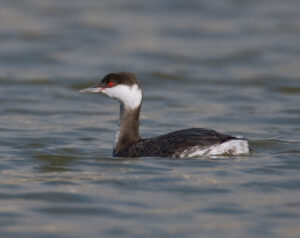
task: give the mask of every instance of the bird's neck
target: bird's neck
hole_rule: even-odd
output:
[[[139,135],[139,119],[141,107],[141,104],[137,107],[134,109],[125,107],[121,102],[120,109],[120,116],[114,143],[113,154],[116,155],[121,151],[136,142],[140,140],[141,138]]]

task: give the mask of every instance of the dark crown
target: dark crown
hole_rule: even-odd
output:
[[[140,89],[140,84],[135,74],[128,72],[120,72],[118,73],[110,73],[105,76],[102,80],[101,83],[107,84],[111,82],[112,82],[116,85],[121,85],[119,84],[131,86],[135,84],[137,84]]]

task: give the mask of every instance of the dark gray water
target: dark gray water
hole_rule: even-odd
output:
[[[228,0],[160,1],[119,0],[107,1],[85,0],[0,0],[0,230],[0,236],[5,238],[66,237],[239,237],[300,237],[300,83],[300,4],[299,0],[245,1]],[[118,159],[110,157],[119,107],[117,103],[100,96],[79,94],[77,90],[92,85],[107,73],[115,71],[133,71],[138,75],[144,87],[144,101],[141,119],[141,134],[147,137],[189,127],[204,127],[249,138],[255,152],[250,156],[189,159],[150,158]]]

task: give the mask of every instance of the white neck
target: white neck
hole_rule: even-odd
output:
[[[123,113],[124,115],[124,108],[122,104],[120,106],[120,113],[119,118],[118,125],[116,129],[116,132],[113,145],[113,156],[115,156],[115,152],[117,144],[119,140],[121,128]]]

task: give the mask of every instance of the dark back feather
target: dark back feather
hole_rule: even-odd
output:
[[[200,148],[205,148],[213,145],[217,145],[222,143],[236,138],[232,136],[219,133],[213,130],[198,128],[191,128],[173,132],[153,138],[147,139],[142,139],[136,143],[123,150],[119,151],[116,156],[129,157],[149,157],[153,156],[158,157],[171,157],[181,152],[190,147],[197,146]]]

